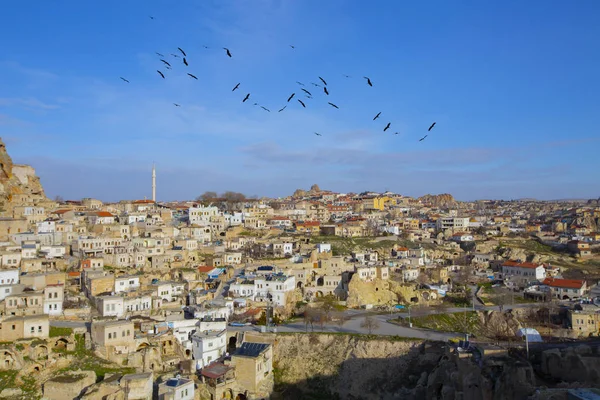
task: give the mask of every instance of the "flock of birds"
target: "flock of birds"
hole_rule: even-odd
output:
[[[299,81],[295,81],[302,93],[292,92],[287,99],[286,104],[277,111],[282,112],[287,108],[289,103],[295,98],[298,103],[304,108],[306,108],[306,101],[299,98],[302,94],[307,99],[313,99],[313,93],[307,89],[305,84]],[[159,77],[166,80],[166,72],[163,70],[172,70],[173,66],[166,58],[164,54],[157,52],[155,53],[159,58],[159,62],[162,62],[161,69],[156,70]],[[318,76],[320,83],[310,82],[310,84],[316,88],[311,90],[322,90],[325,96],[329,96],[330,94],[326,80],[320,76]],[[179,53],[172,53],[169,55],[175,59],[181,59],[181,63],[186,67],[190,67],[187,58],[187,54],[182,48],[178,47],[177,49]],[[247,93],[242,99],[242,103],[246,103],[251,98],[251,93]],[[227,48],[223,47],[226,57],[233,58],[231,51]],[[267,112],[271,112],[271,110],[255,101],[254,106],[258,106]],[[368,86],[373,87],[373,83],[369,77],[363,76]],[[232,89],[232,93],[240,89],[241,83],[239,81]],[[391,122],[387,122],[382,132],[386,132],[391,126]],[[378,112],[373,119],[374,122],[381,117],[382,112]],[[197,76],[187,72],[190,79],[198,80]],[[341,108],[332,102],[326,102],[335,109]],[[434,121],[428,128],[429,133],[437,123]],[[428,138],[428,133],[418,140],[420,142]],[[119,78],[126,83],[131,83],[128,79],[121,77]],[[314,132],[315,136],[322,136],[322,133]],[[289,45],[290,49],[295,49],[295,45]],[[182,107],[177,103],[172,103],[176,107]],[[352,78],[348,75],[342,75],[346,78]],[[207,46],[202,46],[206,49],[210,48]],[[399,131],[394,133],[398,135]],[[151,15],[150,19],[154,19]]]

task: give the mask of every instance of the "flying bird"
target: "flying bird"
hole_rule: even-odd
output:
[[[301,86],[306,86],[304,84],[298,81],[295,82]]]
[[[165,77],[163,73],[159,70],[157,70],[157,71],[164,80],[165,78]]]
[[[149,16],[150,19],[154,20],[154,17],[153,16]]]
[[[336,105],[330,102],[328,102],[328,104],[337,109],[338,109],[340,108]]]
[[[172,53],[171,54],[172,56],[176,58],[179,58],[179,55]]]
[[[244,102],[248,100],[250,96],[250,93],[248,93],[245,97],[242,102]]]
[[[383,131],[385,132],[386,131],[390,128],[391,124],[389,121],[388,123],[384,129]]]
[[[318,136],[322,136],[322,134],[315,132],[313,133]]]
[[[426,135],[418,141],[420,141],[420,142],[424,140],[428,135]]]
[[[344,74],[342,74],[344,77],[348,78],[352,77],[351,76]]]
[[[162,61],[162,62],[170,67],[171,66],[170,63],[169,63],[163,59],[159,60]]]
[[[321,77],[319,75],[319,79],[324,83],[322,84],[327,85],[326,81]]]
[[[188,65],[188,63],[185,57],[183,58],[183,62],[187,67]]]
[[[400,133],[398,132],[393,133],[396,135],[397,135]]]
[[[322,86],[316,83],[311,82],[311,84],[315,86],[316,87],[320,87]]]
[[[305,109],[306,107],[304,102],[303,102],[299,99],[296,100],[299,102]]]
[[[365,76],[366,77],[362,77],[367,80],[368,85],[372,87],[373,86],[371,81],[370,78],[369,78]]]
[[[185,58],[187,56],[183,49],[182,49],[178,47],[178,49],[183,55]]]
[[[233,89],[232,88],[232,92],[239,88],[240,84],[241,83],[237,83]]]
[[[292,93],[287,100],[287,102],[291,102],[290,101],[295,95],[295,93]]]
[[[222,49],[226,50],[226,54],[230,57],[232,57],[230,50],[228,48],[224,48]]]
[[[432,123],[430,127],[429,126],[428,131],[432,131],[431,130],[436,124],[436,122],[435,122],[433,123]]]
[[[287,106],[285,106],[279,110],[278,111],[278,112],[282,112]]]
[[[156,55],[157,55],[161,57],[164,57],[164,55],[160,53],[156,52],[155,51]]]
[[[124,82],[129,83],[130,83],[129,80],[126,79],[122,77],[119,78],[122,79]]]
[[[173,103],[176,107],[180,107],[180,104],[174,103]]]
[[[301,90],[308,94],[310,96],[312,96],[312,94],[307,90],[303,88]]]
[[[324,91],[325,94],[328,95],[329,95],[329,93],[326,87],[323,87]]]
[[[270,112],[270,110],[263,106],[261,106],[261,108],[268,112]]]
[[[379,117],[381,113],[380,111],[373,119],[374,122],[377,118],[379,118]]]
[[[293,49],[295,49],[295,46],[292,45],[288,45]]]
[[[192,78],[196,80],[197,80],[199,79],[195,76],[189,73],[186,74],[188,75]]]

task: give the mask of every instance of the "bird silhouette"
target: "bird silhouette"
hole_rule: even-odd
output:
[[[380,111],[373,119],[374,122],[377,118],[380,118],[378,117],[382,114],[381,113]]]
[[[130,83],[129,80],[126,79],[122,77],[119,78],[122,79],[124,82],[129,83]]]
[[[248,93],[245,97],[242,102],[246,102],[249,98],[250,97],[250,93]]]
[[[423,138],[419,139],[420,142],[424,140],[428,135],[425,135]]]
[[[320,87],[322,86],[316,83],[312,82],[311,83],[312,85],[316,87]]]
[[[189,73],[186,74],[188,75],[192,78],[196,80],[197,80],[199,79],[195,76]]]
[[[312,94],[307,90],[303,88],[301,90],[308,94],[310,96],[312,96]]]
[[[326,87],[323,87],[324,91],[325,94],[328,95],[329,95],[329,93]]]
[[[303,102],[299,99],[296,100],[299,102],[305,109],[306,107],[304,102]]]
[[[154,20],[154,17],[153,16],[149,16],[150,19]]]
[[[287,105],[285,106],[279,110],[278,111],[278,112],[282,112],[285,108],[286,110]]]
[[[305,95],[305,97],[309,99],[313,99],[314,98],[310,95]]]
[[[159,70],[157,70],[157,71],[164,80],[165,78],[165,77],[163,73]]]
[[[179,58],[180,56],[176,54],[173,53],[169,54],[176,58]]]
[[[431,130],[436,124],[436,122],[433,122],[429,128],[428,127],[428,131],[432,131]]]
[[[155,51],[156,55],[157,55],[161,57],[164,57],[164,55],[160,53],[156,52]]]
[[[383,130],[384,132],[388,130],[390,128],[391,124],[389,121],[388,123],[384,129]]]
[[[187,67],[189,65],[185,57],[183,58],[183,62]]]
[[[261,108],[268,112],[270,112],[270,110],[263,106],[261,106]]]
[[[293,49],[295,49],[295,46],[293,45],[288,45]]]
[[[338,109],[340,108],[336,105],[330,102],[328,102],[328,104],[337,109]]]
[[[232,88],[232,92],[239,88],[240,84],[241,83],[237,83],[233,89]]]
[[[397,135],[400,133],[398,132],[393,133],[396,135]]]
[[[170,67],[171,66],[170,63],[169,64],[166,60],[162,59],[159,61],[163,61],[162,62]]]
[[[187,56],[183,49],[182,49],[178,47],[178,49],[183,55],[185,58]]]
[[[180,107],[180,104],[174,103],[173,103],[176,107]]]
[[[222,49],[226,50],[226,54],[230,57],[232,57],[230,50],[228,48],[224,48]]]
[[[295,82],[301,86],[306,86],[304,84],[298,81]]]
[[[322,136],[322,134],[315,132],[313,133],[318,136]]]
[[[318,78],[322,81],[324,85],[327,85],[326,81],[321,77],[319,76]]]
[[[344,77],[348,78],[352,77],[351,76],[344,74],[342,74]]]
[[[368,85],[372,87],[373,86],[371,81],[370,78],[369,78],[365,76],[366,77],[362,77],[367,80]]]
[[[295,93],[292,93],[287,100],[287,102],[291,102],[290,101],[295,95]]]

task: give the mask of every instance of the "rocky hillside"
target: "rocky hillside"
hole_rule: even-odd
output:
[[[315,195],[321,192],[321,190],[317,184],[313,184],[310,189],[309,191],[304,190],[302,189],[298,189],[294,192],[293,197],[296,198],[300,198],[312,195]]]
[[[423,204],[428,205],[435,207],[451,207],[456,205],[456,201],[451,194],[443,194],[433,195],[428,194],[417,199]]]
[[[35,204],[39,202],[48,201],[46,197],[42,186],[39,177],[37,177],[35,171],[31,166],[14,164],[6,149],[7,148],[0,137],[0,212],[6,216],[12,216],[11,209],[18,204]]]
[[[529,363],[506,356],[485,360],[480,365],[469,358],[459,357],[446,343],[396,340],[382,337],[372,338],[347,335],[317,334],[309,335],[278,335],[275,347],[274,359],[276,370],[274,399],[363,399],[367,400],[408,399],[476,399],[497,400],[509,398],[523,399],[535,392],[535,381],[533,368]]]

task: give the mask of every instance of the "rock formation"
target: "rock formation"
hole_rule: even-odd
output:
[[[435,207],[451,207],[456,206],[457,202],[456,201],[451,194],[446,194],[432,195],[428,194],[417,199],[423,204],[428,205]]]
[[[0,139],[0,214],[7,216],[12,216],[12,208],[16,205],[36,204],[49,201],[46,197],[42,186],[39,177],[37,177],[35,171],[31,166],[13,164],[12,158],[8,155],[4,142]]]
[[[311,190],[307,191],[302,189],[297,189],[294,193],[292,197],[296,198],[300,198],[312,195],[315,195],[321,192],[321,190],[317,184],[313,184],[310,189]]]

